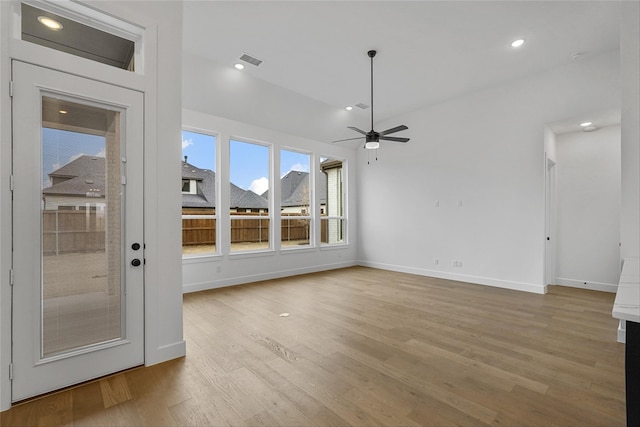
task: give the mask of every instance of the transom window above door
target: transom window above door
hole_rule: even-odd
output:
[[[63,12],[58,13],[54,12],[55,6],[41,1],[43,9],[24,3],[20,7],[21,36],[22,40],[42,46],[129,71],[136,71],[137,64],[135,62],[136,47],[135,35],[127,38],[82,23],[67,16]],[[40,5],[40,2],[34,3]]]

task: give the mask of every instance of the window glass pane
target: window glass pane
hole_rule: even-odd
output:
[[[47,11],[42,10],[23,3],[21,7],[21,36],[22,40],[91,60],[130,71],[134,71],[134,64],[135,42],[88,26]]]
[[[321,241],[323,244],[327,244],[344,243],[344,220],[337,218],[322,218],[321,223]]]
[[[216,197],[215,193],[216,137],[212,135],[188,131],[182,131],[182,231],[183,255],[211,254],[216,252]]]
[[[41,262],[42,268],[41,297],[41,358],[55,356],[94,344],[124,338],[125,325],[122,311],[121,262],[122,217],[123,213],[122,192],[127,190],[121,185],[121,113],[69,101],[42,96],[42,143],[41,152],[42,194]]]
[[[234,217],[231,220],[231,251],[244,251],[263,250],[269,248],[269,230],[270,220],[267,213],[262,213],[247,212],[243,213],[233,213]],[[241,215],[241,218],[236,217]]]
[[[310,155],[286,150],[282,150],[280,162],[281,168],[281,200],[280,204],[281,212],[281,241],[283,247],[293,247],[310,244],[311,217],[310,202],[311,198],[310,169]]]
[[[257,144],[230,140],[230,204],[231,226],[231,251],[241,251],[266,249],[270,247],[269,185],[269,167],[270,163],[268,147]]]
[[[282,213],[281,221],[282,247],[294,247],[310,245],[311,241],[310,240],[311,220],[307,218],[302,220],[297,214],[292,214]]]
[[[344,206],[343,181],[343,161],[329,158],[321,158],[320,169],[320,175],[322,192],[319,197],[320,201],[321,219],[321,242],[327,244],[344,243],[345,229]]]

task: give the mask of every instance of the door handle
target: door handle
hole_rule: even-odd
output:
[[[137,267],[141,265],[141,260],[137,258],[136,258],[132,260],[131,263],[132,266]]]

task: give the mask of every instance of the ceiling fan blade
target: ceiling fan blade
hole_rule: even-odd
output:
[[[368,133],[358,128],[351,126],[348,127],[348,128],[364,135],[365,135],[367,134]]]
[[[382,140],[389,141],[406,143],[407,142],[411,139],[407,138],[401,137],[392,137],[382,136],[378,139]]]
[[[332,143],[336,143],[341,142],[353,140],[360,140],[364,138],[365,137],[356,137],[354,138],[350,138],[338,140],[332,141]]]
[[[380,136],[386,135],[408,129],[408,127],[404,125],[400,125],[393,128],[388,129],[379,133]]]

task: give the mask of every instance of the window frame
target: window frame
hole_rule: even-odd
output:
[[[230,189],[232,184],[237,185],[232,182],[231,177],[232,168],[231,163],[232,148],[231,148],[232,142],[251,144],[267,148],[268,188],[269,195],[266,216],[258,215],[256,220],[260,221],[267,219],[269,223],[268,230],[268,246],[264,248],[239,250],[234,250],[231,236],[232,224],[234,220],[246,219],[246,215],[234,215],[231,211],[231,194],[229,190],[225,215],[228,215],[229,222],[228,227],[229,236],[228,247],[230,257],[236,257],[246,255],[252,255],[264,253],[273,253],[275,250],[274,242],[275,234],[274,222],[275,223],[274,213],[275,209],[273,175],[274,177],[274,144],[268,142],[235,135],[231,135],[226,139],[228,175],[225,183]]]
[[[309,200],[308,211],[306,215],[296,216],[296,219],[309,221],[309,243],[305,245],[293,246],[283,246],[282,232],[280,235],[280,250],[285,252],[292,251],[301,251],[316,247],[317,240],[315,231],[316,215],[316,205],[318,204],[316,200],[316,195],[319,194],[316,190],[316,182],[315,178],[316,174],[313,166],[315,165],[315,157],[313,152],[287,146],[283,146],[279,148],[280,159],[279,157],[279,166],[282,161],[282,152],[285,151],[308,156],[309,158]],[[278,202],[279,226],[282,227],[282,197],[280,196]],[[280,188],[280,195],[282,190],[281,186],[282,178],[277,181]]]
[[[61,52],[57,49],[23,40],[22,35],[22,4],[56,15],[62,18],[71,20],[90,29],[106,33],[119,38],[132,42],[134,47],[131,63],[133,69],[114,67],[95,60],[72,54],[73,56],[82,60],[108,67],[111,71],[120,70],[133,74],[145,75],[145,66],[144,49],[148,36],[145,29],[141,26],[98,10],[84,4],[70,1],[60,2],[53,2],[49,0],[20,0],[12,2],[12,12],[13,16],[11,30],[11,37],[24,43],[31,43],[39,49]]]
[[[325,154],[318,157],[317,169],[319,173],[325,173],[322,169],[322,163],[327,160],[338,161],[341,163],[340,181],[341,185],[340,193],[341,197],[342,215],[329,215],[329,205],[328,200],[329,196],[328,185],[328,176],[327,183],[325,207],[326,215],[321,214],[322,208],[322,204],[318,202],[317,214],[320,220],[318,226],[319,241],[321,249],[326,249],[346,246],[349,244],[348,211],[348,179],[347,160],[342,157],[334,156]],[[322,229],[322,225],[323,221],[327,221],[327,228],[330,220],[338,220],[342,225],[342,240],[333,243],[329,242],[323,242]]]
[[[181,138],[184,132],[196,133],[214,138],[214,150],[215,162],[213,171],[215,175],[214,198],[214,204],[215,206],[213,214],[182,214],[183,207],[181,205],[181,222],[186,219],[213,219],[215,226],[215,231],[214,235],[215,243],[215,251],[198,254],[186,254],[182,253],[182,260],[191,260],[201,258],[207,258],[221,256],[220,233],[220,219],[219,215],[220,199],[220,182],[218,170],[220,170],[220,133],[218,132],[192,126],[183,125],[181,129]],[[197,194],[197,184],[196,180],[190,179],[190,192],[181,192],[181,194]],[[182,250],[184,250],[184,246],[182,243]],[[180,228],[182,232],[183,224]],[[181,165],[183,161],[181,158]]]

